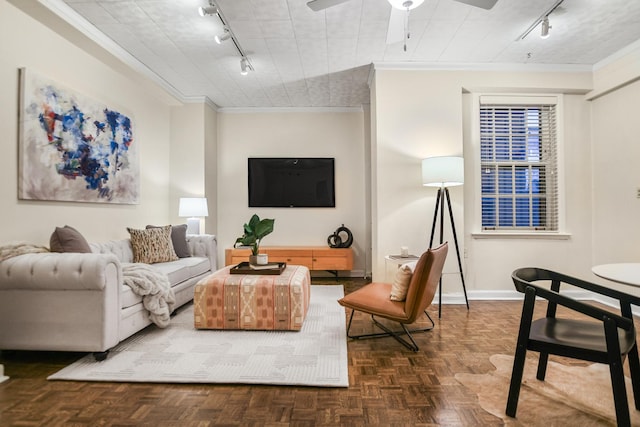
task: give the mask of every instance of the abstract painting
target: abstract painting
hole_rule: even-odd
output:
[[[100,102],[82,95],[31,70],[21,69],[21,99],[19,119],[19,162],[18,199],[132,204],[137,204],[139,199],[139,167],[133,123],[129,116]]]

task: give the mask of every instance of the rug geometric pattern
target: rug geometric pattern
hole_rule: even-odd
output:
[[[110,351],[107,360],[97,363],[91,354],[50,376],[49,380],[180,383],[229,383],[348,387],[348,372],[345,311],[336,301],[344,295],[342,285],[311,285],[311,296],[308,314],[300,331],[264,331],[198,330],[194,329],[193,305],[182,308],[164,330],[152,325],[124,341]]]

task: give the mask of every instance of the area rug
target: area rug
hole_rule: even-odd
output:
[[[587,366],[568,366],[550,360],[548,364],[545,382],[536,379],[537,359],[527,359],[517,410],[516,419],[506,416],[505,411],[513,361],[513,357],[506,355],[492,355],[490,360],[497,370],[484,374],[455,374],[456,380],[476,393],[480,404],[484,410],[502,419],[507,426],[616,426],[616,420],[608,365],[594,364]],[[626,384],[632,425],[636,426],[640,425],[640,411],[635,410],[630,378],[626,378]]]
[[[336,301],[343,296],[343,285],[312,285],[308,314],[300,331],[262,331],[194,330],[193,305],[186,307],[176,315],[166,329],[151,326],[126,340],[110,351],[107,360],[97,363],[91,354],[47,378],[51,380],[180,383],[229,383],[340,387],[348,387],[348,371],[345,314],[344,309]]]

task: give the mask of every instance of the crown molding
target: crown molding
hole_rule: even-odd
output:
[[[219,113],[239,114],[262,113],[360,113],[364,111],[363,106],[357,107],[227,107],[217,108]]]
[[[372,67],[376,70],[394,70],[437,71],[488,71],[511,72],[591,72],[593,68],[591,65],[571,64],[550,64],[528,63],[453,63],[421,62],[374,62]]]
[[[596,71],[605,67],[621,59],[630,54],[640,51],[640,39],[613,53],[609,56],[598,62],[593,66],[593,70]]]
[[[161,77],[99,30],[92,24],[61,0],[36,0],[43,6],[102,48],[112,56],[119,60],[132,69],[153,82],[175,99],[181,102],[185,102],[185,96],[174,87]]]
[[[215,111],[218,111],[222,108],[216,104],[207,96],[184,96],[181,101],[186,104],[206,104]]]

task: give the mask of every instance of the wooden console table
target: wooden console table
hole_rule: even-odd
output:
[[[305,266],[311,270],[323,270],[335,272],[342,270],[353,270],[353,252],[351,248],[332,248],[321,246],[260,246],[260,253],[268,254],[269,262],[285,262],[288,264]],[[252,250],[245,248],[234,248],[225,250],[225,266],[234,265],[248,260]]]

